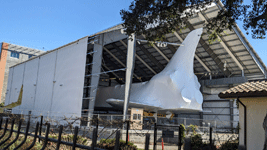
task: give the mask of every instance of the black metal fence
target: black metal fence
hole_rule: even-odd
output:
[[[152,149],[154,150],[159,149],[182,149],[182,138],[181,126],[177,124],[167,124],[170,122],[165,122],[165,124],[158,123],[152,121],[145,123],[139,123],[128,121],[122,121],[120,118],[110,121],[96,117],[90,120],[90,126],[78,127],[71,123],[69,127],[51,122],[42,116],[32,116],[5,114],[0,114],[0,147],[4,147],[4,149],[8,149],[13,144],[19,141],[20,143],[16,145],[15,149],[18,149],[24,146],[25,149],[29,149],[38,144],[41,145],[41,149],[47,148],[53,144],[53,149],[62,149],[63,145],[68,147],[70,149],[80,148],[81,149],[97,149],[100,139],[111,139],[115,138],[115,148],[119,150],[120,140],[121,139],[125,140],[127,146],[129,142],[136,144],[139,148]],[[237,134],[216,132],[216,128],[210,127],[198,127],[194,132],[187,126],[186,136],[190,137],[195,134],[201,134],[203,142],[217,145],[229,140],[238,138]],[[91,143],[82,143],[78,141],[79,137],[84,137],[84,136],[88,137]],[[63,138],[63,134],[73,134],[71,140],[66,140]],[[31,138],[31,143],[25,148],[25,143],[28,137]],[[138,127],[144,127],[145,125],[150,129],[142,129],[144,128],[139,129]],[[13,139],[11,138],[12,134],[17,135]],[[86,131],[86,135],[80,133]],[[52,133],[57,136],[51,137]]]
[[[14,148],[16,150],[21,148],[25,143],[28,137],[33,137],[32,143],[25,150],[29,150],[34,147],[34,146],[38,140],[36,139],[39,139],[39,143],[43,144],[42,145],[41,150],[43,150],[48,147],[48,142],[50,142],[56,144],[55,150],[56,148],[56,150],[60,149],[60,146],[63,145],[70,146],[74,150],[77,148],[93,150],[103,150],[105,149],[98,148],[96,147],[97,141],[98,129],[96,128],[93,129],[92,139],[92,143],[90,146],[86,145],[82,145],[77,143],[79,127],[74,127],[74,133],[72,142],[69,142],[61,140],[63,128],[62,124],[58,128],[58,137],[57,139],[51,138],[49,138],[50,128],[50,123],[46,123],[46,125],[45,136],[42,136],[42,127],[43,117],[41,117],[41,121],[40,119],[41,125],[38,120],[35,126],[34,134],[30,133],[29,131],[31,123],[29,119],[26,124],[26,129],[25,131],[21,131],[22,127],[22,124],[23,120],[22,119],[16,120],[18,119],[11,119],[7,116],[4,120],[2,116],[2,118],[0,118],[0,130],[2,133],[0,136],[0,146],[4,145],[2,144],[6,144],[6,145],[3,149],[5,150],[10,149],[8,148],[22,137],[19,135],[24,135],[24,137],[21,143]],[[114,133],[116,133],[115,144],[115,150],[119,150],[120,144],[120,134],[121,136],[120,130],[118,130]],[[149,146],[150,135],[146,134],[145,150],[148,150]],[[8,143],[7,143],[13,134],[13,133],[17,133],[15,139]],[[126,122],[127,133],[127,135],[129,130],[130,126],[130,125],[129,121]],[[18,126],[18,130],[14,130],[15,123]],[[126,144],[128,143],[128,139],[126,139]],[[4,123],[4,128],[3,125],[3,121]],[[11,123],[8,122],[11,121]]]

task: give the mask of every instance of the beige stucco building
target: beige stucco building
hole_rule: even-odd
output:
[[[245,83],[234,87],[219,94],[219,97],[223,98],[232,99],[236,99],[239,103],[239,128],[240,126],[239,135],[239,146],[245,146],[247,150],[261,150],[264,148],[264,144],[267,131],[267,118],[265,119],[267,112],[267,80],[266,80],[250,81]],[[266,122],[264,126],[264,121]]]

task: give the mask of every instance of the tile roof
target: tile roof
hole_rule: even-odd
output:
[[[219,96],[221,98],[229,98],[246,97],[260,97],[267,96],[267,79],[262,79],[264,80],[255,80],[247,82],[231,88],[227,90],[220,93]]]

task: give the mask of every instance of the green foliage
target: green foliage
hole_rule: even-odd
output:
[[[218,149],[220,150],[238,150],[239,143],[236,139],[236,141],[228,141],[221,145],[222,146]]]
[[[207,5],[214,1],[201,0],[197,0],[193,1],[189,0],[134,0],[130,5],[128,10],[121,10],[120,14],[124,23],[123,25],[126,30],[127,35],[131,35],[132,33],[136,33],[138,35],[145,35],[146,39],[150,41],[164,41],[166,33],[171,33],[174,31],[178,31],[182,28],[192,26],[188,21],[188,18],[193,16],[195,14],[201,13],[201,11],[205,11]],[[220,2],[216,2],[223,8],[219,11],[217,16],[213,18],[208,20],[203,24],[206,28],[209,35],[209,43],[219,39],[216,37],[223,35],[223,31],[227,29],[232,30],[232,26],[235,26],[235,22],[238,20],[243,20],[244,25],[243,26],[246,31],[251,30],[253,38],[258,38],[260,39],[265,38],[265,33],[267,29],[267,18],[266,20],[267,12],[267,5],[265,1],[259,0],[255,0],[252,4],[248,5],[242,2],[244,0],[221,0],[222,4],[221,6]]]
[[[12,150],[20,144],[24,139],[24,136],[25,135],[21,134],[17,141],[9,147],[9,150]],[[20,148],[21,150],[25,149],[31,145],[33,141],[33,139],[35,138],[28,136],[26,142]],[[80,144],[85,145],[89,145],[88,140],[87,138],[79,136],[77,136],[77,143]],[[62,135],[62,136],[61,140],[63,141],[72,142],[73,140],[73,135],[68,134],[66,135]],[[2,145],[1,144],[0,149],[2,149],[15,139],[17,133],[13,133],[10,139]],[[32,150],[39,150],[41,149],[43,144],[42,145],[43,140],[40,141],[42,142],[36,142]],[[48,142],[46,149],[55,149],[56,147],[56,143],[50,142]],[[59,149],[70,150],[73,148],[71,146],[67,146],[62,144]],[[57,134],[48,135],[50,136],[48,137],[51,138],[58,139],[58,135]],[[8,135],[9,137],[9,132],[8,130],[4,137],[0,140],[0,142],[7,138]],[[14,130],[17,130],[17,126],[14,126]],[[0,135],[2,135],[3,131],[0,131]],[[78,150],[79,150],[79,148],[75,148]]]
[[[201,147],[203,146],[202,138],[200,134],[195,134],[191,136],[191,146],[192,150],[196,150]]]
[[[97,143],[97,147],[100,148],[106,149],[109,150],[113,150],[115,147],[115,141],[116,143],[115,139],[101,139],[99,143]],[[136,146],[132,143],[130,142],[129,141],[127,146],[126,143],[126,142],[122,140],[120,140],[120,150],[138,150]]]
[[[85,137],[79,136],[77,136],[77,143],[83,145],[87,145],[89,144],[89,140]],[[73,142],[73,139],[74,135],[72,134],[65,134],[67,135],[62,135],[61,138],[62,141],[71,142]],[[56,143],[50,142],[49,141],[48,146],[47,148],[50,149],[54,149],[56,147]],[[72,149],[72,147],[71,146],[61,145],[61,147],[59,148],[64,149]],[[58,139],[58,134],[51,134],[53,135],[49,135],[49,139],[50,138]],[[77,147],[76,149],[78,149]]]
[[[193,134],[196,134],[196,130],[198,127],[199,126],[195,125],[190,124],[188,128],[186,129],[187,135],[189,132],[189,130],[192,130]]]
[[[1,104],[0,102],[0,107],[4,107],[4,102],[2,102]]]
[[[182,132],[181,131],[182,141],[181,139],[182,143],[183,145],[184,143],[185,137],[185,133],[186,129],[184,125],[182,124],[180,124]]]
[[[25,149],[31,145],[33,141],[33,137],[28,137],[26,141],[22,146],[20,149],[23,149],[21,150]],[[24,140],[24,136],[20,136],[20,138],[13,144],[7,149],[12,150],[16,147]],[[0,149],[2,149],[15,139],[15,138],[17,134],[18,133],[13,133],[10,139],[6,142],[0,146]],[[33,146],[32,150],[37,150],[41,149],[42,145],[40,143],[36,142],[34,148]],[[1,141],[2,141],[8,137],[9,133],[9,131],[5,134],[4,138],[1,139]],[[1,132],[0,132],[1,134],[3,133]]]
[[[211,147],[209,143],[207,143],[203,142],[202,136],[199,134],[193,134],[191,137],[191,149],[194,150],[203,150],[210,149],[214,150],[217,148],[213,145],[215,144],[213,142]]]

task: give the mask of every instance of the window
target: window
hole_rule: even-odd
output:
[[[11,53],[10,57],[19,58],[19,53],[14,51],[11,51]]]
[[[141,114],[133,114],[133,120],[141,120]]]
[[[137,120],[137,114],[133,114],[133,120]]]
[[[141,114],[138,114],[138,120],[141,120]]]
[[[29,54],[28,56],[29,60],[33,55]]]

